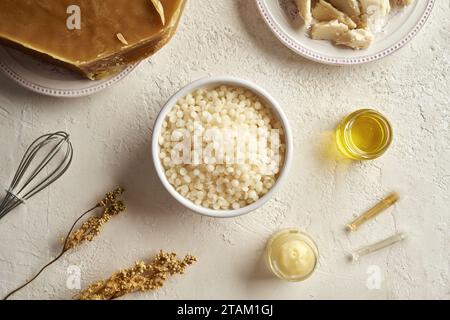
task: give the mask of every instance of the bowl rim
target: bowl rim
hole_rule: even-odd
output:
[[[192,211],[202,215],[217,218],[230,218],[244,215],[258,209],[270,200],[278,190],[287,178],[289,170],[291,166],[293,157],[293,139],[291,130],[288,119],[280,105],[265,89],[248,80],[230,76],[208,76],[195,81],[185,86],[178,91],[165,103],[158,116],[155,123],[152,134],[152,158],[155,169],[160,180],[167,191],[181,204]],[[221,85],[227,85],[241,87],[251,91],[260,97],[265,103],[269,107],[273,110],[274,114],[278,117],[284,128],[286,149],[285,161],[279,176],[274,185],[269,192],[252,204],[236,210],[215,210],[196,205],[192,202],[178,193],[168,180],[163,169],[159,156],[160,153],[159,138],[162,128],[162,124],[170,111],[181,98],[198,89],[206,87],[220,86]]]

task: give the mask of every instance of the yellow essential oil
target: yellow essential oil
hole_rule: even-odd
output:
[[[368,109],[364,109],[355,112],[346,117],[337,128],[336,137],[338,148],[346,157],[356,160],[370,160],[375,159],[383,155],[392,143],[392,128],[388,120],[381,114],[374,110]]]

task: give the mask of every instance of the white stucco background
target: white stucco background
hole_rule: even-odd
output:
[[[0,221],[0,296],[20,285],[59,252],[60,239],[77,217],[117,184],[125,187],[128,211],[109,222],[98,238],[68,254],[33,283],[14,297],[24,299],[70,299],[76,292],[66,288],[67,266],[74,265],[81,267],[83,287],[141,259],[149,259],[160,249],[173,250],[182,255],[189,252],[197,256],[199,261],[184,275],[172,278],[162,290],[127,296],[133,299],[208,299],[212,298],[315,299],[361,298],[378,299],[449,299],[450,227],[450,129],[449,82],[450,7],[448,1],[438,0],[431,19],[413,42],[392,56],[378,62],[352,67],[332,67],[310,62],[290,52],[270,32],[259,15],[253,0],[202,1],[190,0],[177,35],[170,44],[121,83],[94,96],[72,100],[54,99],[30,93],[0,75],[0,183],[8,184],[25,149],[38,135],[63,129],[71,134],[76,154],[71,169],[62,179],[21,208]],[[152,127],[159,110],[168,98],[182,86],[203,76],[220,74],[233,75],[251,80],[267,89],[283,106],[290,120],[295,140],[295,159],[289,179],[276,198],[259,210],[241,218],[222,220],[202,217],[188,211],[174,201],[158,181],[151,162],[150,145]],[[384,157],[372,162],[352,162],[336,159],[329,150],[333,145],[332,133],[338,121],[347,114],[363,106],[375,107],[391,120],[395,128],[394,145]],[[319,245],[320,264],[315,275],[304,283],[290,284],[275,279],[268,274],[261,259],[265,242],[272,233],[284,227],[298,227],[310,234]],[[354,234],[349,235],[344,232],[344,225],[392,190],[398,190],[403,198],[398,204]],[[390,236],[400,231],[409,236],[404,243],[367,257],[356,263],[347,262],[346,255],[349,251]],[[366,285],[369,266],[378,266],[382,276],[381,289],[370,291]]]

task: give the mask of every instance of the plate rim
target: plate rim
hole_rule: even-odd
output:
[[[296,53],[310,60],[321,63],[331,65],[336,65],[340,66],[364,64],[382,59],[392,54],[402,48],[414,38],[426,23],[430,16],[436,0],[428,0],[427,6],[417,24],[408,33],[405,37],[393,45],[381,51],[372,54],[357,58],[339,58],[331,56],[312,50],[305,46],[295,41],[284,32],[268,9],[265,3],[268,0],[255,0],[261,15],[269,28],[279,40],[281,42],[287,47]]]
[[[75,98],[88,96],[99,92],[117,83],[122,80],[132,72],[139,64],[139,63],[129,66],[119,73],[107,81],[103,80],[96,81],[86,80],[92,82],[92,85],[81,89],[62,89],[52,88],[33,81],[24,77],[14,70],[14,68],[10,66],[1,59],[0,60],[0,71],[12,80],[24,88],[25,88],[39,94],[52,97],[65,98]],[[6,47],[0,45],[0,50],[3,50],[7,53]],[[61,82],[65,82],[62,79]]]

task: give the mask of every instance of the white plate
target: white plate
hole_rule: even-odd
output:
[[[0,46],[0,69],[9,77],[24,87],[38,93],[50,96],[59,97],[78,97],[90,95],[100,91],[116,83],[126,77],[137,65],[131,66],[120,73],[116,75],[97,81],[93,81],[85,79],[73,72],[46,63],[11,48]]]
[[[360,64],[381,59],[393,53],[405,45],[416,35],[426,22],[432,10],[435,0],[416,0],[409,6],[403,9],[394,11],[389,18],[389,21],[382,33],[377,34],[373,45],[369,48],[365,50],[353,50],[348,48],[340,47],[334,45],[328,41],[311,40],[307,35],[307,31],[304,27],[297,14],[295,3],[291,0],[256,0],[259,9],[264,19],[270,28],[279,39],[284,44],[298,54],[315,61],[322,63],[340,65],[345,65]]]

